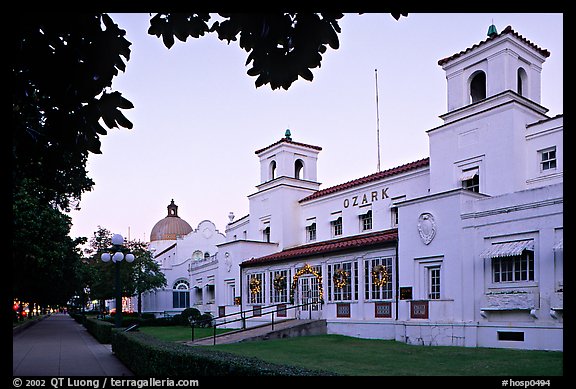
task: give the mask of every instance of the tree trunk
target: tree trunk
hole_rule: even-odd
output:
[[[138,292],[138,317],[141,318],[142,316],[142,293],[140,292]]]

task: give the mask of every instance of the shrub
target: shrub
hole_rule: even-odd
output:
[[[113,324],[106,321],[90,318],[84,320],[84,325],[90,334],[94,336],[100,343],[111,343],[112,335]]]
[[[210,313],[206,313],[201,315],[197,318],[195,326],[199,327],[212,327],[213,325],[213,317]]]
[[[84,320],[85,322],[86,318],[83,314],[70,312],[69,315],[78,323],[84,325]]]
[[[201,315],[200,311],[196,308],[185,308],[181,313],[182,318],[186,320],[186,324],[189,325],[189,321],[191,317],[194,321],[195,320]]]
[[[269,363],[253,357],[242,356],[224,352],[212,350],[195,346],[187,346],[171,342],[164,342],[143,333],[135,332],[131,333],[119,332],[112,339],[112,350],[123,363],[138,376],[229,376],[266,376],[270,375],[285,376],[336,375],[331,372],[312,370],[298,367]]]
[[[175,324],[174,323],[170,317],[164,317],[160,318],[153,318],[147,319],[142,321],[141,325],[144,326],[172,326]]]

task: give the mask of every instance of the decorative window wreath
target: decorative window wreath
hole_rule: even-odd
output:
[[[298,280],[301,275],[306,274],[311,274],[315,276],[317,280],[318,288],[318,296],[319,302],[323,304],[324,302],[323,296],[322,277],[311,265],[307,264],[300,268],[293,277],[290,293],[290,303],[294,305],[294,293],[297,288]]]
[[[373,284],[378,287],[381,287],[385,285],[389,282],[389,274],[385,265],[379,264],[381,265],[374,266],[371,272]]]
[[[250,292],[254,295],[259,294],[261,291],[261,281],[256,277],[254,276],[250,278],[249,284]]]
[[[336,288],[341,288],[345,287],[348,283],[348,281],[349,273],[347,272],[343,269],[339,269],[337,270],[336,270],[333,276],[333,278],[334,284]]]
[[[277,274],[274,278],[273,282],[273,286],[276,291],[281,291],[285,290],[287,284],[286,277],[280,274]]]

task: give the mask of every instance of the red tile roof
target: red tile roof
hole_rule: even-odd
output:
[[[259,150],[255,151],[255,154],[259,154],[264,151],[269,149],[281,143],[287,143],[291,144],[305,147],[320,151],[322,150],[322,148],[318,146],[311,145],[293,141],[286,138],[283,138],[278,141],[266,147]]]
[[[298,201],[301,202],[300,203],[321,197],[344,190],[382,179],[405,172],[424,167],[429,165],[429,158],[425,158],[420,160],[409,163],[376,173],[357,179],[341,184],[324,189],[318,191]]]
[[[280,252],[257,258],[252,258],[241,263],[240,266],[247,267],[289,260],[316,255],[331,253],[361,247],[361,248],[370,247],[387,243],[393,243],[397,242],[398,236],[398,229],[391,229],[365,234],[352,236],[298,246],[286,249]]]
[[[515,36],[519,39],[523,41],[530,46],[531,46],[546,58],[550,56],[550,52],[547,50],[539,47],[513,30],[511,26],[507,26],[501,33],[488,38],[460,52],[448,57],[439,60],[438,65],[442,66],[451,61],[469,52],[474,49],[483,45],[503,35],[507,34],[511,34]]]

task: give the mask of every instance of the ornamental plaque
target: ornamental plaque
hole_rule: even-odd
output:
[[[423,213],[419,216],[418,223],[418,229],[422,242],[427,245],[434,239],[436,233],[436,229],[437,229],[434,217],[431,213]]]

